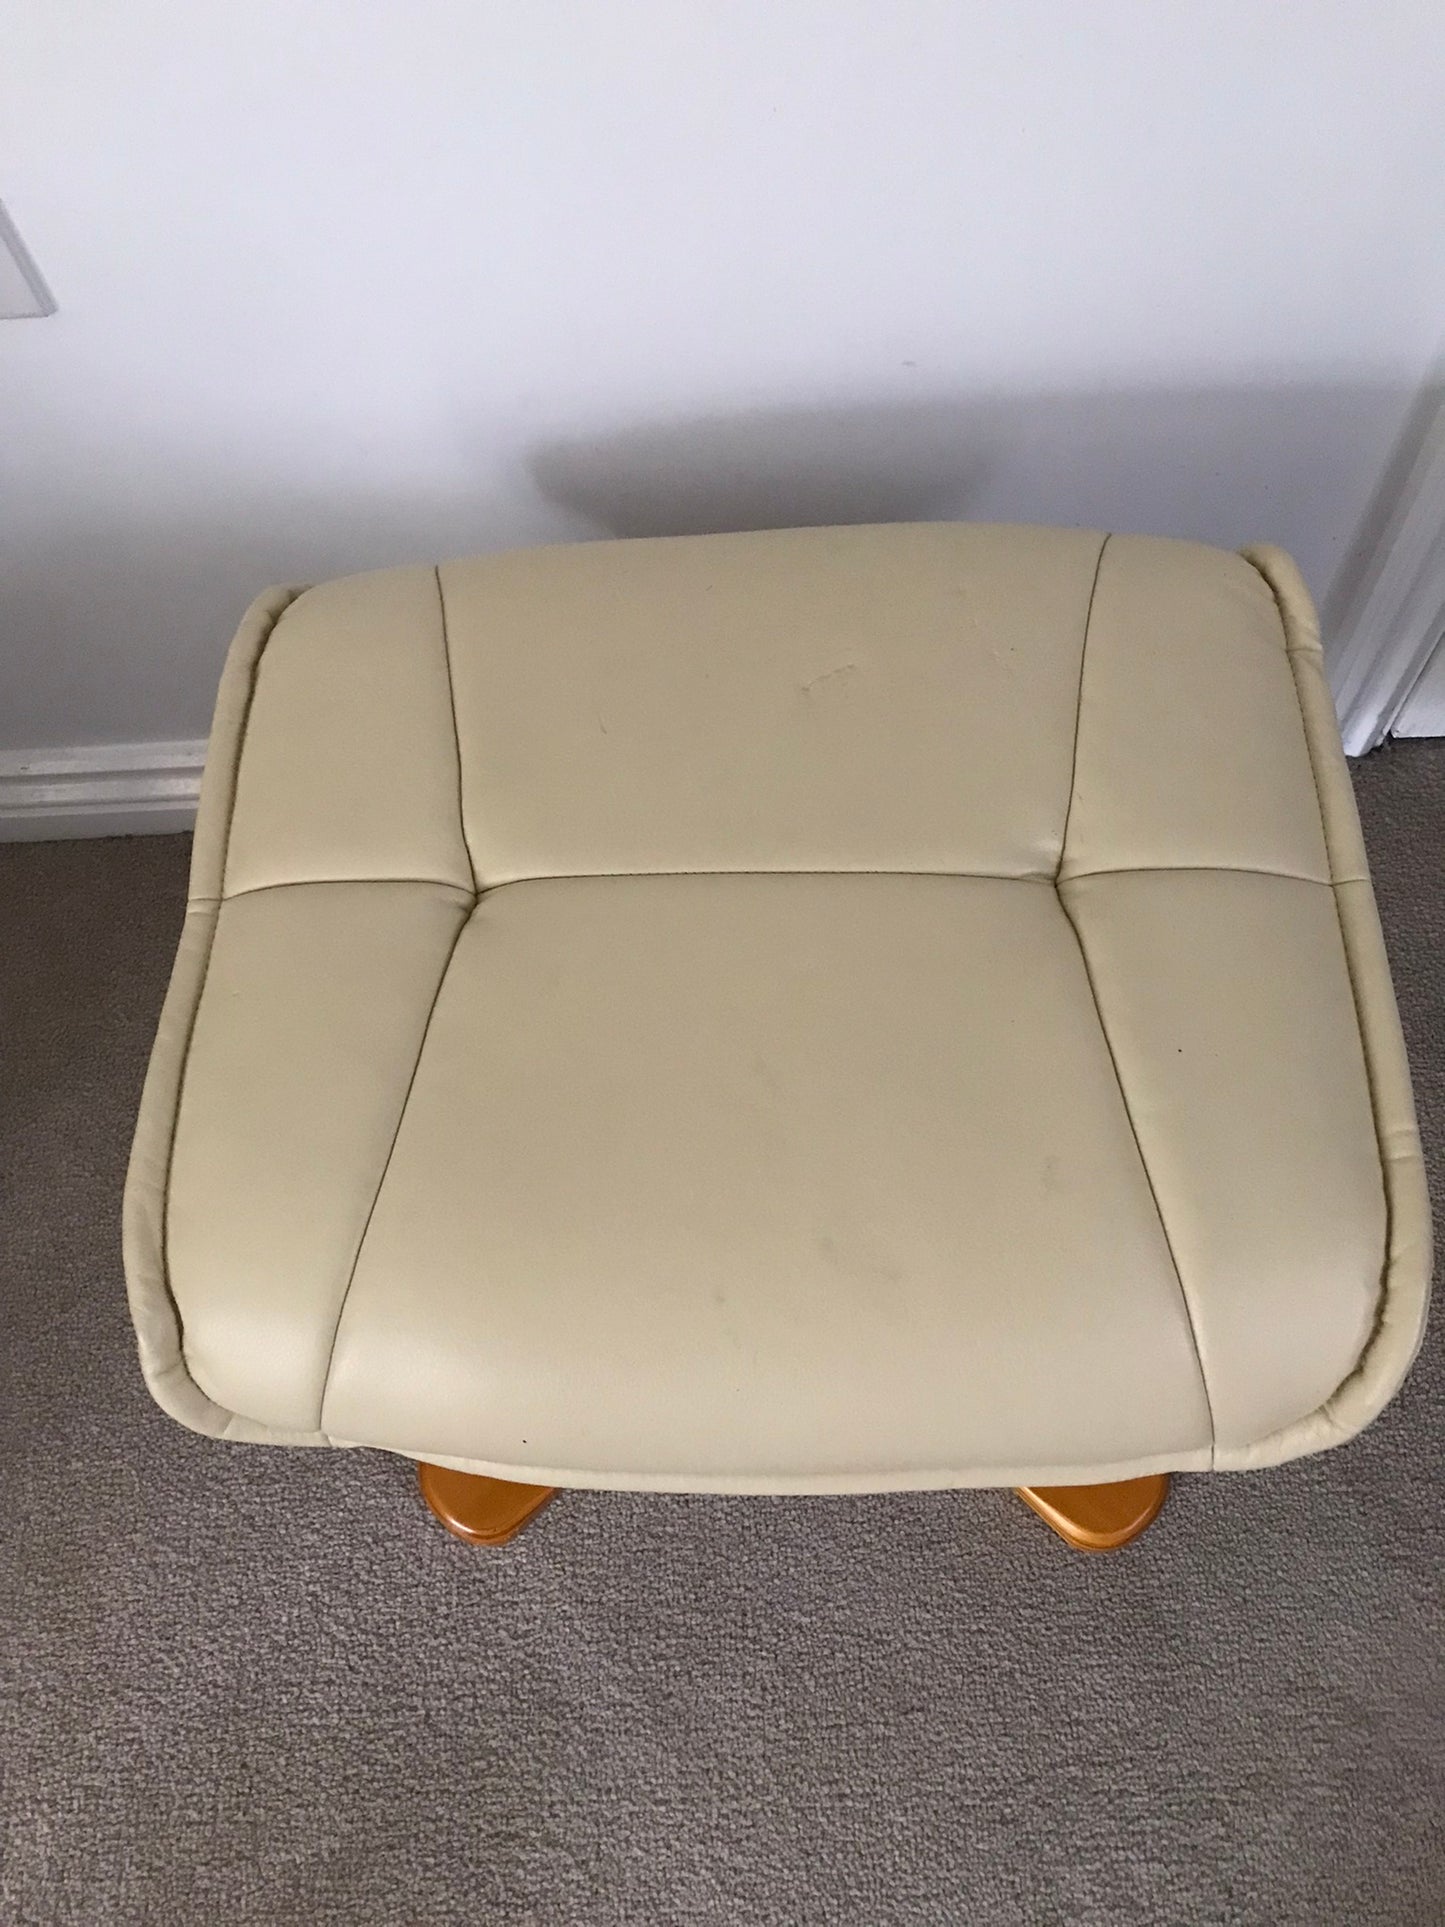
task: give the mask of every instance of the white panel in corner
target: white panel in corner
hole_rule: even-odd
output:
[[[1332,654],[1330,677],[1347,755],[1365,754],[1392,733],[1445,629],[1445,401],[1437,401],[1421,444],[1375,550],[1367,562],[1347,609]]]
[[[48,749],[0,751],[0,840],[31,840],[189,830],[194,820],[206,747],[205,739]]]
[[[1395,722],[1392,734],[1404,737],[1445,737],[1445,642],[1440,642],[1406,700]]]

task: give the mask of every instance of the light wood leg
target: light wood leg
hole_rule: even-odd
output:
[[[1169,1476],[1162,1474],[1114,1483],[1090,1485],[1016,1488],[1017,1493],[1069,1546],[1082,1551],[1100,1552],[1118,1549],[1138,1537],[1158,1514],[1169,1489]]]
[[[1118,1549],[1139,1536],[1158,1515],[1170,1487],[1167,1474],[1095,1486],[1016,1487],[1018,1496],[1075,1550],[1096,1552]],[[419,1487],[429,1508],[450,1533],[472,1545],[500,1546],[507,1543],[553,1498],[556,1489],[464,1473],[422,1462],[418,1466]]]
[[[422,1495],[433,1514],[455,1536],[474,1545],[499,1546],[508,1543],[553,1496],[556,1488],[518,1483],[452,1470],[426,1462],[418,1462],[418,1478]]]

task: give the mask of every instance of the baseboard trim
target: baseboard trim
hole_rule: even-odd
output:
[[[183,831],[193,826],[206,747],[204,739],[25,750],[0,751],[0,840],[34,840]]]

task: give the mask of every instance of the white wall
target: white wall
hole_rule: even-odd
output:
[[[61,304],[57,318],[0,325],[1,748],[202,734],[225,640],[255,588],[394,560],[602,532],[931,513],[1068,520],[1290,545],[1322,593],[1352,538],[1439,341],[1445,309],[1445,129],[1437,0],[1092,0],[350,0],[9,0],[0,51],[0,190]]]

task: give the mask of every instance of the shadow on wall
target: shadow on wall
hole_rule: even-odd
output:
[[[662,423],[538,447],[530,465],[540,494],[609,535],[632,536],[835,523],[953,518],[1050,522],[1184,536],[1235,548],[1251,541],[1275,541],[1295,554],[1316,592],[1333,608],[1368,543],[1371,491],[1398,468],[1421,410],[1400,430],[1411,399],[1396,388],[1316,385],[1269,388],[970,398],[944,395],[906,403],[789,409]]]
[[[271,583],[312,581],[364,568],[554,540],[926,518],[1051,522],[1186,536],[1232,546],[1269,539],[1293,551],[1329,615],[1347,593],[1383,497],[1370,498],[1408,460],[1412,396],[1399,386],[1292,386],[1272,388],[970,398],[947,394],[906,401],[803,407],[666,421],[511,448],[475,422],[437,455],[456,483],[402,486],[388,475],[389,451],[374,451],[344,491],[328,473],[298,473],[294,443],[284,472],[241,475],[204,445],[152,446],[108,469],[94,463],[68,477],[64,503],[17,502],[0,589],[0,747],[192,737],[206,730],[224,648],[249,597]]]
[[[194,738],[207,733],[225,650],[249,601],[269,585],[310,583],[343,574],[457,554],[558,539],[558,514],[541,508],[522,490],[522,507],[480,482],[464,492],[413,487],[391,493],[296,476],[235,476],[220,461],[207,470],[204,449],[187,449],[171,463],[164,488],[78,496],[58,515],[5,531],[7,552],[0,574],[0,748]]]

